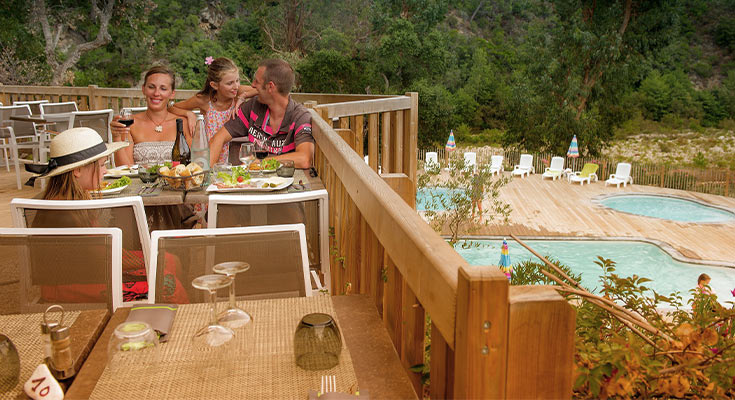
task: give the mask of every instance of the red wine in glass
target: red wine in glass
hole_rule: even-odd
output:
[[[134,119],[130,118],[132,119],[119,119],[118,122],[126,126],[126,127],[130,127],[134,122]]]
[[[255,153],[256,157],[260,160],[265,159],[268,155],[268,151],[266,150],[256,150]]]

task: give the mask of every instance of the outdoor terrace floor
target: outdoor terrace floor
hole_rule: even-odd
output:
[[[630,185],[626,187],[605,186],[603,181],[595,182],[590,185],[569,184],[566,180],[542,180],[539,173],[526,178],[515,178],[501,192],[501,198],[511,205],[512,211],[509,224],[497,225],[491,224],[479,230],[476,235],[502,236],[511,233],[523,237],[544,236],[624,237],[653,239],[667,243],[687,258],[735,263],[735,222],[698,224],[673,221],[622,213],[594,203],[592,199],[600,195],[626,193],[666,194],[699,201],[728,208],[735,212],[735,198],[648,186]]]
[[[501,190],[501,197],[511,204],[513,210],[509,224],[490,225],[479,230],[476,235],[504,236],[511,233],[522,237],[547,236],[626,237],[655,239],[669,244],[687,258],[735,263],[735,222],[715,224],[685,223],[632,215],[614,211],[593,203],[592,199],[598,195],[621,193],[643,193],[675,195],[729,208],[735,211],[735,198],[647,186],[633,185],[618,189],[614,186],[605,186],[602,181],[587,185],[570,184],[565,180],[542,180],[539,173],[526,178],[514,178],[509,185]],[[39,193],[40,189],[25,187],[19,192],[15,186],[15,174],[2,167],[0,171],[0,205],[0,227],[12,227],[9,205],[11,199],[17,197],[32,197]],[[22,176],[24,182],[30,175],[24,172]]]

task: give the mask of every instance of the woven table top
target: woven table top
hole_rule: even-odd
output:
[[[237,302],[239,306],[252,315],[254,321],[243,328],[235,329],[235,338],[224,345],[212,348],[195,348],[192,338],[195,332],[208,322],[208,304],[183,305],[179,307],[171,331],[169,341],[149,350],[119,354],[106,366],[90,397],[99,399],[118,398],[155,399],[168,398],[187,399],[220,398],[258,399],[267,398],[305,398],[310,389],[319,389],[322,375],[336,375],[338,390],[348,392],[357,382],[348,348],[343,344],[338,365],[328,370],[306,371],[297,366],[294,359],[293,339],[298,323],[305,314],[318,312],[330,314],[336,319],[336,314],[330,296],[308,297]],[[218,311],[224,308],[220,302]]]
[[[20,314],[0,315],[0,332],[6,335],[13,343],[18,351],[21,365],[19,381],[13,390],[4,393],[0,393],[0,399],[14,399],[20,396],[25,396],[23,393],[23,385],[30,377],[39,364],[43,363],[43,345],[41,340],[40,325],[43,320],[43,313],[35,313],[31,314]],[[65,311],[63,325],[70,326],[75,322],[81,311]],[[54,318],[58,315],[54,313]]]

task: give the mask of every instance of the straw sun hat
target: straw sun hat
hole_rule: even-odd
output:
[[[128,142],[117,142],[110,144],[104,142],[101,137],[95,130],[85,127],[79,127],[63,131],[50,141],[50,158],[48,164],[26,164],[26,170],[38,174],[30,179],[26,184],[32,186],[36,178],[47,178],[64,173],[104,157],[124,147],[128,146]]]

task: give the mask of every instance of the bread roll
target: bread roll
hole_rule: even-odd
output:
[[[167,166],[163,166],[159,168],[158,171],[160,175],[170,176],[171,175],[171,171]]]
[[[184,170],[185,171],[189,172],[188,171],[184,165],[180,164],[176,166],[174,170],[175,176],[188,176],[191,174],[183,175]]]

